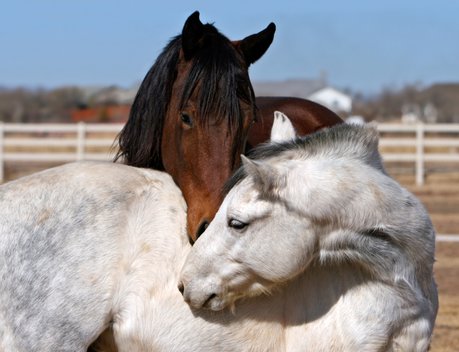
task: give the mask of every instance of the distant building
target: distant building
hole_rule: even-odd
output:
[[[278,81],[252,82],[254,90],[256,96],[289,96],[301,98],[306,99],[313,93],[325,87],[326,87],[326,82],[322,79],[297,79],[299,80],[290,79],[292,80]]]
[[[335,112],[344,112],[348,115],[352,109],[352,99],[348,94],[343,93],[336,89],[331,87],[325,87],[315,92],[308,97],[308,99],[316,102],[327,107],[331,110]]]
[[[85,87],[81,88],[84,95],[85,102],[84,107],[71,111],[71,121],[76,122],[101,123],[124,123],[128,120],[131,104],[132,104],[138,89],[138,86],[134,86],[128,89],[113,86],[108,87]]]
[[[72,122],[102,123],[124,123],[128,120],[130,109],[130,105],[115,105],[111,106],[101,106],[93,108],[76,109],[71,112],[71,118]]]
[[[344,113],[345,115],[349,115],[352,109],[352,97],[338,90],[327,85],[325,80],[323,77],[318,79],[311,79],[291,80],[268,82],[252,82],[256,96],[291,96],[311,100],[327,107],[337,113]]]

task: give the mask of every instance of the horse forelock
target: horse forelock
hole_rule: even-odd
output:
[[[122,159],[128,165],[139,167],[146,167],[160,170],[164,169],[162,162],[161,151],[161,146],[162,132],[169,102],[171,98],[173,84],[176,78],[181,43],[180,36],[175,36],[164,49],[146,75],[141,84],[131,107],[129,119],[118,137],[119,145],[119,150],[114,160]]]
[[[229,40],[211,25],[205,25],[207,33],[203,36],[202,45],[195,55],[184,87],[180,102],[180,108],[183,108],[195,89],[200,88],[198,105],[200,113],[199,123],[206,125],[226,120],[230,129],[238,130],[242,125],[244,116],[241,111],[240,100],[254,107],[255,96],[249,79],[247,67],[240,54]]]

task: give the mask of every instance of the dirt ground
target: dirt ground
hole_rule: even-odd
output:
[[[455,243],[439,242],[436,247],[436,263],[434,267],[439,293],[439,298],[440,304],[431,347],[431,351],[438,352],[455,352],[459,351],[459,243]]]

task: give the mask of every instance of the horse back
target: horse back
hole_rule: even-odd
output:
[[[332,111],[325,107],[312,101],[293,97],[256,97],[256,103],[258,110],[258,116],[257,120],[251,128],[248,135],[247,150],[249,150],[261,143],[265,142],[269,139],[274,117],[274,111],[280,111],[287,115],[291,121],[298,135],[307,135],[325,127],[329,127],[343,122],[341,118]]]

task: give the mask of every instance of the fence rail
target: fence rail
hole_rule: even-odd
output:
[[[378,129],[382,136],[379,143],[384,161],[389,162],[415,162],[415,181],[417,185],[423,185],[425,178],[425,165],[427,162],[432,163],[456,163],[459,167],[459,124],[425,124],[420,123],[411,125],[391,124],[382,124],[378,125]],[[412,148],[407,151],[402,151],[391,152],[386,149],[393,148],[403,149],[407,147]],[[403,134],[403,137],[397,137],[396,134]],[[406,134],[413,135],[407,138]]]
[[[109,160],[114,157],[110,152],[111,147],[116,148],[114,137],[122,128],[123,124],[13,124],[0,122],[0,183],[4,180],[5,162],[68,162],[78,160]],[[380,143],[383,159],[387,162],[405,162],[414,163],[416,184],[421,185],[425,182],[425,163],[456,163],[459,167],[459,124],[416,124],[412,125],[390,124],[379,124],[378,129],[381,134]]]

